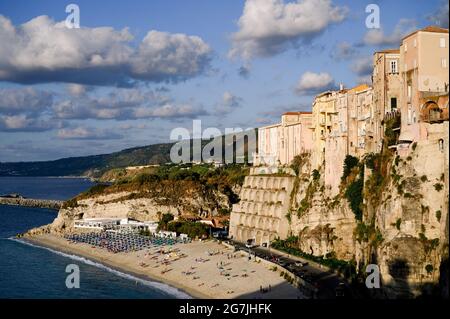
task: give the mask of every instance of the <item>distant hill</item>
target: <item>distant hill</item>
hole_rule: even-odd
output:
[[[170,162],[170,150],[174,143],[162,143],[145,146],[132,148],[109,154],[95,155],[89,156],[65,158],[52,161],[0,163],[0,176],[80,176],[99,177],[105,172],[114,168],[121,168],[129,166],[137,166],[153,164],[162,164]],[[222,151],[223,157],[229,150],[236,156],[236,152],[243,155],[248,146],[248,142],[246,138],[243,144],[236,144],[236,140],[230,143],[225,143],[225,136],[221,136],[223,144]],[[201,141],[203,147],[213,139]],[[238,133],[234,136],[239,137],[246,135],[245,133]],[[192,144],[193,140],[185,140],[186,143]]]
[[[165,143],[127,149],[115,153],[80,157],[65,158],[52,161],[26,162],[0,163],[0,176],[93,176],[97,176],[103,172],[112,168],[153,164],[162,164],[170,161],[170,149],[173,143]]]

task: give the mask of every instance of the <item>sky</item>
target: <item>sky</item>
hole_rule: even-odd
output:
[[[412,31],[431,24],[448,28],[448,2],[439,0],[373,0],[369,1],[307,0],[230,0],[224,1],[201,0],[53,1],[0,0],[0,162],[37,161],[114,152],[127,148],[170,141],[170,132],[178,126],[192,131],[193,120],[200,119],[203,129],[215,127],[224,132],[225,128],[253,128],[278,122],[282,113],[288,111],[310,111],[314,94],[340,86],[351,87],[361,83],[370,83],[372,54],[377,50],[398,47],[403,36]],[[366,6],[374,3],[379,7],[380,28],[366,28]],[[80,28],[68,28],[65,22],[70,13],[66,13],[66,6],[72,3],[78,5]]]

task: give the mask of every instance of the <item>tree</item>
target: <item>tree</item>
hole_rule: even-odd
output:
[[[158,227],[158,228],[163,230],[167,230],[168,225],[173,219],[174,221],[174,216],[170,213],[167,213],[163,214],[159,222]]]
[[[358,158],[355,157],[350,155],[347,155],[344,160],[343,171],[342,180],[344,181],[350,174],[352,169],[357,166],[359,162]]]

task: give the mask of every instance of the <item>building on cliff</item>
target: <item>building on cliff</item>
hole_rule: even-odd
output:
[[[448,173],[449,169],[448,130],[449,77],[448,72],[449,45],[448,30],[434,27],[426,27],[403,38],[400,48],[375,52],[373,56],[372,86],[364,84],[351,88],[327,91],[316,96],[312,104],[312,113],[290,112],[283,114],[281,123],[259,129],[257,161],[246,178],[240,196],[241,201],[233,206],[230,219],[230,235],[237,241],[255,240],[257,245],[268,244],[275,238],[285,239],[291,235],[298,236],[300,250],[315,255],[336,254],[337,258],[348,260],[354,259],[362,261],[369,255],[362,244],[355,239],[356,226],[373,227],[383,239],[383,245],[371,252],[377,256],[384,283],[400,286],[405,282],[416,288],[427,281],[435,282],[439,272],[429,272],[430,267],[438,269],[440,261],[439,252],[430,253],[426,245],[448,245]],[[369,153],[378,153],[388,148],[394,152],[381,178],[387,181],[379,199],[382,204],[370,206],[370,217],[364,215],[358,220],[343,196],[337,204],[332,199],[339,194],[344,160],[347,155],[362,158]],[[271,165],[277,168],[286,168],[294,157],[309,151],[308,165],[299,172],[297,177],[279,174],[277,169],[269,170],[264,167]],[[388,145],[383,144],[386,125],[391,118],[400,119],[400,127],[390,128],[399,139]],[[403,272],[408,267],[408,279],[398,281],[396,271]],[[317,180],[310,176],[314,168],[320,172]],[[373,172],[366,168],[364,184]],[[395,262],[404,260],[407,267]]]
[[[430,26],[412,33],[403,38],[400,48],[400,69],[402,86],[401,91],[401,131],[399,139],[400,143],[397,149],[400,155],[408,155],[410,148],[408,147],[411,143],[427,139],[430,123],[437,123],[448,119],[449,73],[448,69],[449,51],[449,40],[448,29]]]
[[[400,49],[390,49],[381,51],[375,52],[373,58],[373,71],[372,75],[373,89],[373,99],[374,115],[369,129],[373,134],[373,138],[366,142],[368,152],[380,152],[382,147],[382,142],[384,135],[384,129],[382,123],[386,116],[394,115],[399,110],[402,85],[400,73]]]
[[[287,112],[282,115],[281,123],[267,126],[258,129],[258,153],[254,155],[254,166],[263,165],[272,166],[289,165],[293,158],[297,155],[311,150],[311,133],[309,129],[311,125],[311,112]]]

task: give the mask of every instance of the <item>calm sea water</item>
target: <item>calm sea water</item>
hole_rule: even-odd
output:
[[[31,228],[52,222],[56,215],[55,211],[44,209],[4,206],[0,205],[0,298],[147,298],[151,299],[170,298],[187,298],[188,296],[179,290],[157,282],[142,280],[119,272],[104,266],[82,258],[31,245],[11,238]],[[72,197],[93,184],[87,179],[4,177],[0,177],[0,194],[11,193],[19,193],[26,197],[64,200]],[[67,289],[65,283],[67,274],[65,270],[68,264],[77,264],[80,269],[80,289]]]

